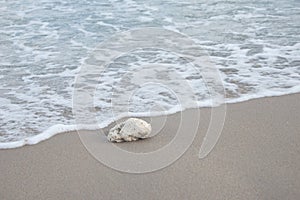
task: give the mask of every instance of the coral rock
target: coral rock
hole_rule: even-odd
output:
[[[123,122],[119,124],[118,124],[110,130],[107,136],[108,140],[112,142],[128,142],[146,138],[149,137],[151,130],[151,125],[145,121],[140,119],[134,118],[130,118]]]

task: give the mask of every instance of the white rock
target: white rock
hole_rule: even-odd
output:
[[[123,122],[119,124],[118,124],[110,130],[107,136],[108,140],[112,142],[122,142],[126,141],[127,142],[132,141],[136,141],[136,140],[145,138],[149,137],[149,136],[151,132],[151,125],[145,121],[140,119],[134,118],[130,118]]]

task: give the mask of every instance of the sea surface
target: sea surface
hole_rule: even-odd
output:
[[[225,92],[225,102],[232,103],[269,96],[276,96],[300,92],[300,0],[294,0],[154,0],[150,1],[142,0],[42,0],[38,1],[28,0],[0,0],[0,148],[10,148],[38,142],[62,131],[77,129],[73,111],[74,93],[76,79],[84,64],[90,62],[96,47],[109,40],[116,34],[132,30],[153,27],[169,30],[190,37],[207,54],[219,73]],[[191,86],[197,106],[210,106],[209,102],[211,95],[193,64],[172,52],[152,47],[142,48],[127,52],[112,61],[101,74],[94,74],[97,79],[94,100],[94,111],[97,116],[97,121],[102,127],[125,113],[150,115],[154,113],[164,114],[185,109],[185,102],[178,102],[178,94],[185,96],[185,91],[179,84],[185,82]],[[149,84],[139,85],[134,82],[134,75],[138,70],[145,84],[148,75]],[[120,94],[130,91],[130,101],[121,102]],[[163,80],[159,85],[154,80]]]

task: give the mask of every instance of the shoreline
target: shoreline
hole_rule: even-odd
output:
[[[159,112],[150,116],[142,113],[132,113],[119,116],[114,119],[110,119],[106,121],[100,125],[99,124],[95,125],[81,125],[79,129],[77,125],[71,125],[57,124],[52,126],[47,129],[42,133],[17,141],[8,142],[0,143],[0,150],[11,149],[21,148],[28,145],[35,145],[39,143],[52,138],[57,135],[64,134],[69,132],[78,131],[96,131],[102,129],[106,129],[117,121],[121,121],[124,119],[132,117],[148,118],[155,117],[166,117],[178,113],[184,112],[191,109],[211,109],[220,106],[219,105],[215,106],[206,106],[194,108],[195,107],[179,109],[173,108],[166,113],[163,114]],[[277,98],[283,96],[287,96],[300,94],[300,86],[298,87],[293,87],[293,89],[290,93],[286,94],[281,92],[275,93],[268,95],[261,96],[257,94],[246,98],[242,98],[234,101],[229,101],[221,105],[224,105],[238,104],[255,100],[269,98]]]
[[[299,157],[300,147],[300,126],[299,122],[300,110],[300,94],[292,94],[283,96],[262,98],[227,105],[227,113],[222,134],[217,144],[211,153],[203,159],[198,159],[199,149],[209,125],[211,113],[211,108],[192,109],[183,111],[186,116],[191,118],[189,123],[193,123],[192,113],[197,110],[201,111],[201,122],[196,136],[190,148],[173,164],[161,170],[155,172],[137,175],[118,172],[97,161],[87,150],[83,145],[75,131],[57,135],[35,145],[27,145],[20,148],[0,150],[1,172],[0,179],[2,183],[0,190],[0,199],[57,199],[61,198],[74,199],[170,199],[178,198],[187,199],[299,199],[300,177],[299,172],[300,161]],[[126,143],[116,144],[122,149],[135,152],[147,152],[166,145],[174,136],[180,117],[179,112],[167,116],[153,117],[154,129],[156,129],[155,121],[167,120],[165,125],[160,134],[152,138],[132,143]],[[91,134],[98,134],[97,131],[85,131]],[[190,131],[188,124],[183,131]],[[99,140],[105,142],[105,136]]]

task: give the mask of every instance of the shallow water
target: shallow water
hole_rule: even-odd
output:
[[[260,1],[241,0],[227,1],[216,0],[208,1],[157,1],[133,0],[103,1],[74,0],[60,1],[49,0],[35,1],[28,0],[20,1],[0,1],[0,143],[16,141],[42,133],[52,126],[58,124],[70,125],[75,124],[72,112],[72,99],[75,77],[80,72],[80,67],[90,56],[96,46],[118,32],[144,27],[161,27],[181,32],[193,38],[203,50],[209,54],[211,60],[220,71],[226,94],[226,102],[232,103],[260,97],[300,92],[300,2],[296,0]],[[134,51],[115,60],[102,74],[95,93],[95,108],[99,122],[111,119],[122,111],[139,112],[170,110],[179,104],[175,94],[167,88],[156,85],[137,86],[138,92],[134,93],[129,104],[118,103],[118,95],[112,97],[112,93],[120,94],[124,91],[133,90],[131,79],[131,72],[147,68],[147,64],[152,63],[165,66],[159,73],[150,75],[165,80],[170,72],[176,72],[193,87],[199,105],[204,106],[210,95],[199,75],[193,71],[191,64],[171,53],[153,48]],[[119,110],[111,112],[112,101]],[[52,128],[52,133],[61,131]]]

